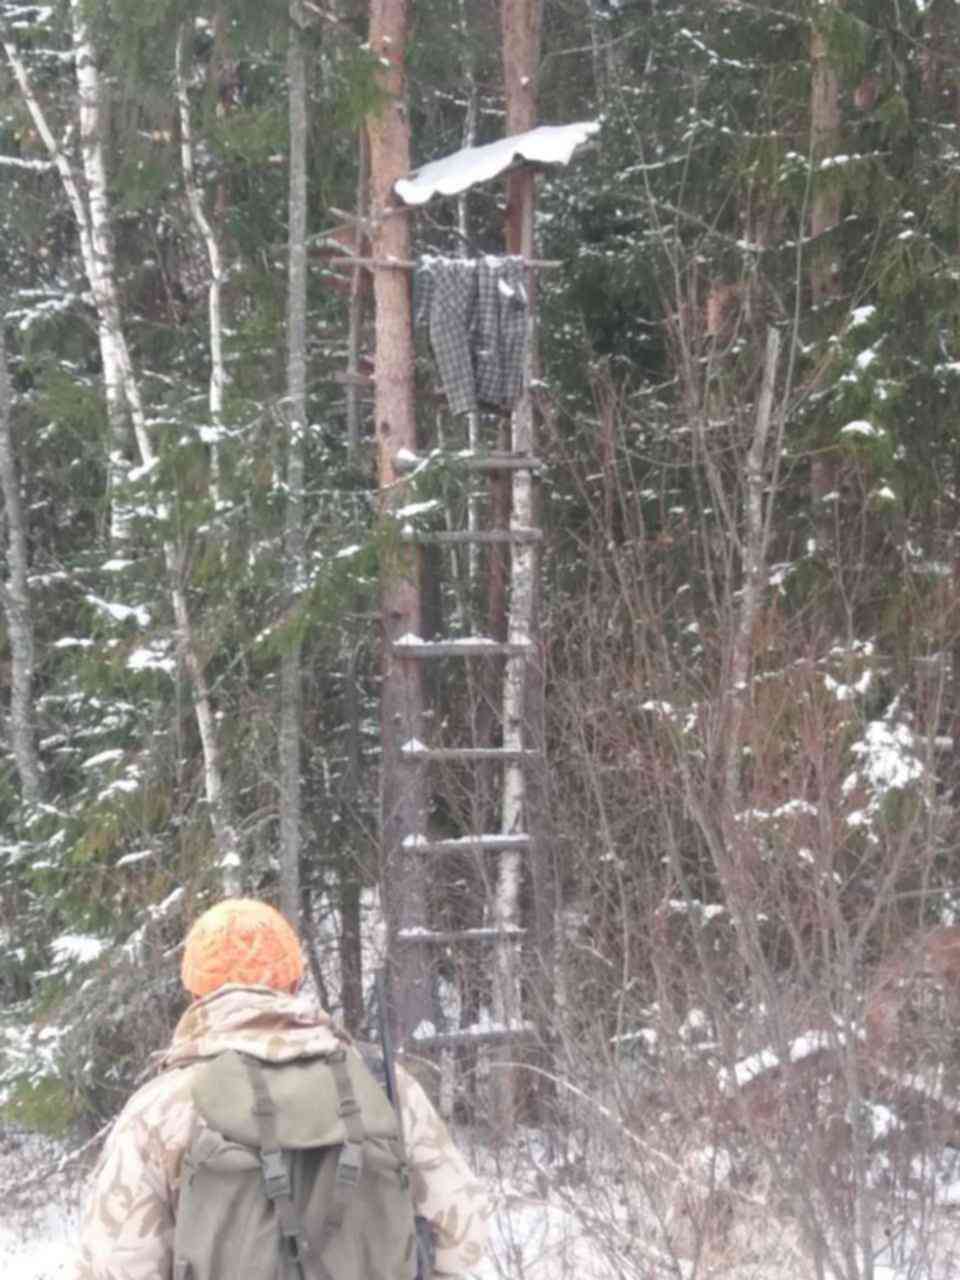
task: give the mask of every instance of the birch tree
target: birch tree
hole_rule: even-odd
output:
[[[200,426],[200,438],[209,444],[212,477],[211,497],[215,505],[220,503],[219,454],[223,423],[224,396],[227,378],[224,356],[223,295],[224,268],[220,241],[204,205],[203,195],[196,171],[192,121],[188,89],[188,63],[191,48],[192,28],[191,23],[185,22],[180,25],[175,50],[175,82],[180,128],[181,163],[184,186],[191,217],[206,254],[209,266],[208,319],[210,369],[208,385],[209,426]]]
[[[107,168],[104,153],[102,108],[103,90],[96,49],[83,0],[72,0],[71,9],[74,60],[77,74],[80,166],[79,173],[65,150],[58,144],[14,42],[5,38],[4,49],[32,121],[58,171],[76,221],[83,260],[94,301],[112,445],[111,476],[116,485],[129,476],[126,443],[130,424],[141,467],[150,471],[158,462],[123,326],[110,223]],[[205,791],[211,826],[225,893],[237,893],[241,884],[237,835],[229,816],[215,712],[187,600],[185,551],[167,538],[162,547],[180,658],[193,690],[195,715],[203,754]],[[112,530],[115,540],[127,541],[127,519],[122,504],[113,511]]]
[[[519,655],[507,658],[502,699],[503,749],[529,752],[535,702],[532,689],[537,667],[536,629],[539,556],[534,543],[519,541],[511,550],[508,642],[522,647]],[[518,134],[535,128],[542,11],[541,0],[501,0],[501,26],[507,135]],[[495,945],[493,1003],[495,1021],[506,1029],[519,1029],[523,1017],[517,945],[509,936],[520,928],[521,853],[509,851],[500,854],[492,919],[502,936]],[[534,259],[534,221],[535,181],[531,167],[522,167],[507,176],[505,236],[507,252]],[[527,283],[530,331],[524,385],[511,417],[511,451],[516,454],[534,456],[534,419],[531,389],[536,292],[533,272],[528,272]],[[529,765],[521,757],[505,765],[501,811],[501,830],[507,835],[529,831],[532,818],[526,775]],[[514,1050],[508,1048],[494,1079],[495,1124],[502,1134],[514,1126],[517,1086]],[[530,529],[536,524],[532,472],[523,469],[514,475],[510,524],[514,529]]]
[[[11,744],[20,784],[23,809],[26,814],[40,801],[42,793],[42,773],[36,741],[33,692],[35,659],[34,631],[28,574],[29,567],[26,524],[13,442],[12,421],[12,394],[4,332],[5,317],[0,310],[0,490],[3,500],[2,521],[6,544],[6,575],[0,586],[0,594],[11,650],[10,706],[7,719]]]

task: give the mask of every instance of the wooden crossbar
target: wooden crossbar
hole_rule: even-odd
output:
[[[380,269],[414,270],[421,264],[411,261],[388,258],[384,259],[346,256],[332,258],[328,260],[331,265],[346,265]],[[547,260],[523,259],[523,266],[532,269],[556,269],[568,264],[561,260]],[[500,255],[484,255],[496,257]],[[517,255],[506,255],[512,257]]]

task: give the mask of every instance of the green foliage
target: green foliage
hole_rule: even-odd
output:
[[[863,74],[874,37],[874,28],[851,9],[831,4],[818,6],[819,27],[825,38],[828,58],[845,80],[852,81]]]
[[[337,62],[335,71],[336,77],[334,106],[331,116],[331,123],[339,131],[354,131],[359,128],[367,116],[379,114],[383,110],[387,100],[378,75],[379,66],[373,53],[365,46],[348,48]]]
[[[58,1046],[55,1076],[86,1127],[95,1130],[115,1113],[140,1081],[151,1055],[168,1045],[178,1015],[185,1003],[174,963],[154,958],[159,965],[146,981],[142,964],[132,965],[120,955],[114,954],[96,982],[66,997],[58,1012],[66,1028]]]
[[[75,1101],[64,1082],[54,1076],[43,1076],[38,1079],[16,1080],[6,1088],[6,1100],[0,1103],[0,1116],[8,1125],[56,1138],[66,1138],[75,1131],[79,1117]]]
[[[287,134],[287,123],[282,100],[248,109],[240,107],[225,114],[211,132],[211,141],[228,165],[238,165],[244,172],[250,167],[260,167],[278,163],[286,146]]]

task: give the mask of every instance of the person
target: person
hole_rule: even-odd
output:
[[[227,899],[199,916],[186,937],[181,970],[183,983],[194,999],[177,1024],[170,1046],[161,1059],[161,1072],[133,1094],[116,1121],[94,1170],[81,1221],[76,1280],[170,1280],[173,1268],[172,1245],[184,1156],[198,1117],[191,1098],[191,1068],[230,1048],[274,1064],[331,1052],[354,1043],[318,1006],[299,993],[304,971],[298,937],[279,911],[256,899]],[[435,1274],[460,1276],[478,1263],[484,1250],[492,1203],[450,1137],[447,1128],[415,1079],[398,1067],[397,1082],[415,1211],[431,1224],[435,1242]]]

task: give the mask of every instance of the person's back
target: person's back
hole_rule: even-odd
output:
[[[312,1071],[327,1079],[326,1102],[320,1101],[318,1110],[353,1111],[337,1094],[343,1087],[343,1070],[323,1065],[347,1061],[349,1090],[363,1092],[377,1151],[370,1168],[395,1147],[400,1132],[369,1090],[367,1069],[349,1038],[323,1012],[293,994],[303,975],[298,943],[283,918],[260,903],[238,900],[220,904],[200,918],[188,937],[183,966],[184,983],[196,998],[178,1025],[160,1075],[138,1090],[121,1114],[98,1163],[82,1224],[78,1280],[171,1280],[179,1247],[178,1280],[193,1274],[178,1216],[191,1203],[185,1185],[203,1142],[232,1141],[221,1129],[246,1122],[257,1080],[305,1079]],[[479,1262],[485,1243],[490,1207],[488,1197],[453,1144],[441,1120],[417,1083],[400,1071],[398,1080],[405,1154],[396,1158],[392,1184],[355,1203],[353,1226],[358,1236],[356,1257],[381,1255],[399,1280],[414,1274],[408,1235],[414,1210],[431,1224],[437,1274],[459,1275]],[[277,1148],[284,1151],[304,1107],[299,1086],[290,1090],[289,1114],[282,1090],[267,1107],[282,1128]],[[248,1153],[263,1147],[257,1120],[233,1135]],[[409,1190],[402,1202],[393,1192],[407,1173],[399,1164],[409,1164]],[[305,1197],[313,1228],[317,1198]],[[335,1149],[352,1132],[330,1133]],[[336,1185],[336,1154],[326,1176]],[[378,1194],[386,1195],[380,1214],[374,1207]]]

